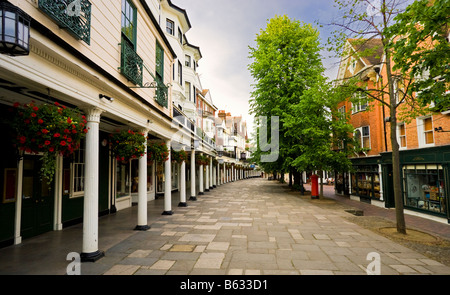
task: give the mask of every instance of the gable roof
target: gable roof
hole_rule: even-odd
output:
[[[380,65],[383,54],[383,47],[381,39],[373,39],[348,39],[349,44],[351,45],[355,52],[362,53],[366,52],[368,54],[361,54],[363,55],[358,57],[364,62],[366,66],[373,65]]]

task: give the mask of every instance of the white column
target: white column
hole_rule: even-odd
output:
[[[195,157],[195,152],[194,148],[192,148],[191,153],[191,167],[190,171],[191,177],[191,191],[190,200],[194,201],[197,199],[196,196],[196,189],[195,191],[196,183],[196,177]]]
[[[181,165],[180,163],[180,188],[179,186],[180,194],[180,203],[177,205],[180,207],[187,207],[186,196],[186,172],[185,174],[186,168],[185,161],[182,161]]]
[[[162,214],[163,215],[171,215],[173,214],[171,201],[171,156],[170,152],[171,148],[171,142],[170,140],[166,140],[166,145],[168,149],[169,153],[167,161],[166,160],[164,164],[165,170],[164,168],[165,178],[165,182],[164,201],[164,210]]]
[[[210,157],[209,172],[209,189],[212,189],[213,187],[213,172],[212,157]]]
[[[55,188],[54,200],[54,223],[53,228],[55,231],[60,230],[62,230],[63,227],[62,222],[62,198],[63,186],[62,188],[63,180],[63,156],[61,155],[57,155],[56,160],[55,180],[54,184]]]
[[[16,193],[17,199],[16,197],[15,212],[15,225],[14,244],[16,245],[21,243],[22,242],[21,231],[21,222],[22,202],[22,198],[23,176],[23,157],[20,157],[20,159],[18,163],[18,174]]]
[[[235,181],[235,167],[236,166],[232,165],[231,170],[231,180],[232,182]]]
[[[226,163],[224,162],[223,166],[224,164],[223,170],[224,168],[224,183],[227,183],[228,181],[228,176],[226,167]]]
[[[86,135],[85,162],[85,175],[84,198],[83,231],[81,261],[95,261],[104,256],[104,253],[98,249],[98,207],[99,162],[99,130],[100,116],[103,111],[96,108],[86,109],[87,126],[88,131]]]
[[[205,165],[205,174],[206,172],[205,179],[205,192],[209,192],[210,184],[210,167],[209,165]]]
[[[145,152],[139,160],[138,177],[138,210],[137,225],[135,230],[139,230],[144,231],[150,229],[150,226],[148,226],[147,205],[148,200],[147,193],[147,157],[148,159],[147,152],[147,141],[145,141]],[[145,129],[141,131],[147,139],[148,130]]]
[[[217,165],[216,165],[213,170],[213,187],[217,187],[218,185],[218,172]]]
[[[204,193],[203,175],[203,166],[201,163],[199,166],[199,195],[203,195]]]

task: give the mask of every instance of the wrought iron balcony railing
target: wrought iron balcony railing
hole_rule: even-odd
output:
[[[143,61],[140,56],[136,53],[134,49],[126,40],[122,39],[121,46],[121,63],[120,70],[123,75],[131,82],[136,85],[142,86],[143,76]]]
[[[58,23],[59,27],[66,29],[75,37],[80,40],[82,40],[89,45],[90,43],[91,11],[91,3],[87,0],[38,0],[38,8]]]

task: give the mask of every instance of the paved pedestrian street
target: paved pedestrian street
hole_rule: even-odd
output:
[[[144,232],[135,232],[104,251],[106,256],[94,263],[83,263],[81,269],[82,274],[126,275],[366,275],[368,269],[376,272],[375,257],[379,257],[380,266],[379,270],[382,275],[417,274],[450,274],[450,268],[425,256],[350,222],[345,219],[349,212],[321,208],[301,198],[298,193],[291,192],[287,186],[274,181],[258,178],[234,182],[222,185],[198,197],[198,200],[189,202],[187,207],[174,207],[174,214],[170,216],[161,215],[163,199],[149,203],[149,218],[151,229]],[[116,218],[127,214],[127,212],[118,212]]]

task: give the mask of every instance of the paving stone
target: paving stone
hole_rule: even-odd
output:
[[[151,267],[150,265],[150,269],[157,270],[166,270],[170,269],[175,262],[176,261],[170,260],[157,260]]]
[[[139,265],[126,265],[119,264],[112,266],[111,269],[110,269],[103,274],[105,275],[131,275],[135,273],[140,267]]]

